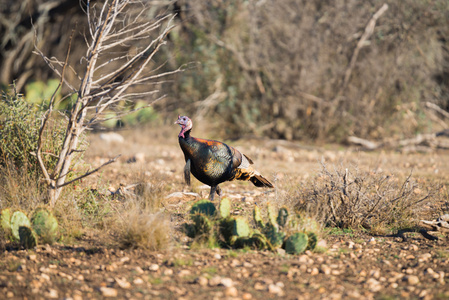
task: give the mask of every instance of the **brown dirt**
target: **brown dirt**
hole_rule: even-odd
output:
[[[187,238],[177,231],[173,247],[168,250],[157,252],[138,250],[121,250],[113,243],[98,239],[95,233],[88,233],[71,245],[40,246],[28,251],[11,248],[0,255],[0,292],[5,297],[20,299],[85,299],[111,296],[129,299],[210,299],[214,298],[257,299],[267,298],[304,299],[386,299],[406,298],[439,299],[449,298],[449,288],[445,274],[449,274],[449,254],[446,237],[439,235],[437,241],[428,240],[418,233],[406,233],[406,241],[393,235],[373,236],[365,233],[330,230],[324,237],[328,250],[323,253],[307,253],[299,256],[257,251],[214,249],[189,249]],[[276,178],[277,192],[257,189],[246,183],[226,183],[222,185],[223,192],[234,202],[234,213],[243,213],[257,202],[282,199],[282,193],[306,182],[318,172],[322,161],[330,165],[356,165],[360,168],[381,170],[406,176],[413,169],[414,177],[447,185],[449,177],[449,153],[405,154],[394,152],[379,152],[365,153],[335,146],[311,147],[279,141],[241,140],[230,143],[253,158],[260,171],[269,178]],[[163,133],[152,130],[122,133],[127,141],[122,144],[106,144],[95,135],[91,136],[91,150],[85,160],[95,166],[122,152],[119,162],[83,182],[84,186],[95,185],[98,179],[109,182],[110,190],[115,190],[122,184],[132,184],[138,172],[149,178],[157,176],[166,181],[164,196],[181,191],[192,191],[182,184],[183,157],[176,140],[177,127]],[[165,200],[164,207],[175,216],[173,225],[178,228],[185,219],[183,215],[192,199],[177,197]],[[207,197],[208,191],[195,181],[193,190]],[[434,210],[429,215],[438,215],[441,211]],[[436,200],[447,201],[447,194],[442,198]]]

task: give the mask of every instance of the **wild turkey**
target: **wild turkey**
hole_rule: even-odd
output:
[[[218,141],[202,139],[193,137],[190,134],[193,125],[191,119],[186,116],[179,116],[175,124],[181,125],[181,130],[178,136],[180,146],[184,154],[186,163],[184,170],[185,182],[190,186],[190,173],[192,173],[198,180],[207,185],[211,186],[209,199],[213,201],[215,192],[221,197],[221,190],[219,184],[226,181],[239,180],[251,181],[256,187],[266,187],[273,188],[273,185],[257,171],[250,166],[254,163],[251,159],[234,148]]]

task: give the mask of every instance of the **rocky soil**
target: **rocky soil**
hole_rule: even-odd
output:
[[[374,236],[363,232],[328,229],[323,237],[327,250],[319,253],[309,251],[302,255],[293,256],[280,251],[276,253],[245,250],[205,249],[190,249],[186,238],[177,232],[175,241],[170,249],[159,252],[139,250],[123,250],[88,233],[70,245],[65,244],[43,245],[31,250],[8,249],[0,255],[0,298],[25,299],[89,299],[110,298],[133,299],[375,299],[449,299],[449,250],[446,236],[439,234],[437,240],[432,241],[415,232],[405,233],[406,239],[387,234]],[[291,188],[292,182],[302,182],[318,173],[322,161],[331,164],[355,164],[359,166],[406,174],[412,169],[415,177],[436,181],[447,186],[449,175],[449,153],[408,154],[394,153],[363,153],[337,147],[310,147],[277,141],[239,141],[231,143],[253,158],[261,172],[272,178],[284,189]],[[146,132],[124,134],[126,142],[106,142],[93,135],[91,149],[85,160],[95,166],[120,153],[124,154],[119,162],[109,167],[101,174],[97,174],[83,184],[94,184],[99,177],[109,182],[109,190],[114,191],[133,182],[136,172],[150,177],[157,173],[167,181],[170,187],[166,189],[166,210],[179,214],[195,197],[181,192],[192,192],[182,184],[183,156],[176,143],[176,129],[168,133],[153,133],[153,138],[146,137]],[[277,199],[277,192],[266,193],[246,184],[226,183],[221,186],[225,194],[239,207],[234,213],[251,208],[255,201],[262,202],[268,199]],[[203,197],[209,193],[197,183],[193,190]],[[181,216],[173,220],[176,229],[185,218]],[[437,215],[442,212],[436,210],[429,215]],[[168,140],[165,136],[174,136]]]

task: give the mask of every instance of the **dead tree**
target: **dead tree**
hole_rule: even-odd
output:
[[[131,102],[144,98],[151,98],[149,105],[162,98],[151,83],[155,83],[163,77],[180,71],[180,69],[167,72],[158,71],[158,66],[153,66],[153,58],[158,51],[166,42],[167,35],[174,26],[172,15],[164,15],[152,20],[147,20],[148,2],[143,1],[139,2],[127,0],[107,0],[102,4],[98,2],[92,2],[88,0],[86,4],[86,12],[89,27],[85,39],[88,47],[86,55],[82,59],[85,64],[84,72],[79,77],[80,82],[76,85],[64,79],[64,74],[72,69],[67,64],[70,53],[70,44],[68,48],[67,55],[65,62],[46,57],[36,46],[36,51],[60,78],[60,87],[64,84],[70,88],[77,97],[68,116],[68,122],[66,131],[55,167],[50,170],[43,162],[42,155],[42,143],[43,133],[56,104],[54,95],[50,100],[49,107],[42,120],[36,154],[48,188],[48,200],[51,206],[55,205],[64,187],[97,171],[102,167],[115,161],[117,157],[110,160],[98,168],[88,171],[84,174],[67,181],[74,155],[79,151],[80,135],[95,124],[107,120],[106,113],[108,109],[116,106],[120,102]],[[112,62],[118,67],[112,70],[106,66]],[[147,90],[142,89],[142,85],[149,86]],[[126,111],[119,111],[118,117]]]

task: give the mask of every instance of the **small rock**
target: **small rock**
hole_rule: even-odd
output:
[[[368,287],[371,292],[377,292],[381,290],[382,288],[381,284],[377,280],[373,278],[369,278],[366,283],[367,283]]]
[[[100,287],[100,289],[99,289],[103,297],[117,297],[118,293],[116,289],[107,287]]]
[[[49,275],[45,273],[41,273],[41,278],[47,281],[50,281],[50,276]]]
[[[232,287],[234,284],[232,279],[230,278],[222,278],[220,282],[220,284],[226,287]]]
[[[326,275],[330,275],[331,271],[330,267],[324,264],[322,265],[321,266],[320,271]]]
[[[225,291],[225,295],[229,297],[237,297],[238,295],[238,291],[235,287],[231,286],[232,287],[227,287]]]
[[[58,291],[54,289],[49,289],[48,293],[46,295],[47,298],[56,299],[58,298]]]
[[[198,277],[195,281],[197,283],[201,286],[205,286],[208,285],[208,281],[209,283],[208,279],[203,276]]]
[[[409,250],[414,251],[418,251],[418,249],[419,249],[417,245],[413,244],[412,244],[410,245],[409,246]]]
[[[252,299],[252,295],[249,293],[245,293],[242,295],[242,299],[244,300],[248,300]]]
[[[12,291],[8,291],[6,294],[6,297],[9,298],[13,298],[14,297],[14,293]]]
[[[138,285],[143,284],[144,282],[144,280],[142,278],[138,277],[137,277],[133,280],[133,284]]]
[[[144,273],[143,269],[139,266],[138,266],[134,268],[134,272],[135,271],[139,274],[143,274]]]
[[[155,272],[159,270],[159,265],[155,264],[151,264],[153,265],[150,265],[149,270]]]
[[[37,257],[35,254],[29,254],[27,258],[31,261],[36,261]]]
[[[412,275],[407,275],[403,277],[403,281],[405,281],[409,284],[411,285],[415,285],[419,283],[420,280],[419,280],[418,276]]]
[[[257,290],[262,291],[260,290],[265,290],[265,285],[260,282],[256,282],[254,286],[254,289]]]
[[[369,241],[367,242],[370,244],[376,244],[376,241],[374,237],[371,237]]]
[[[217,275],[218,276],[215,276],[208,280],[210,281],[208,283],[210,287],[214,286],[218,286],[221,282],[221,277]]]
[[[420,255],[418,259],[419,262],[424,262],[429,260],[432,256],[430,253],[427,253]]]
[[[310,273],[313,277],[314,276],[319,274],[319,270],[315,267],[313,268],[312,268]]]
[[[130,258],[125,256],[126,257],[122,257],[120,260],[120,263],[125,263],[130,261]]]
[[[354,247],[355,243],[352,241],[348,241],[347,244],[348,248],[351,249]]]
[[[215,255],[214,253],[214,258],[218,260],[220,260],[222,258],[220,254],[216,253]]]
[[[275,294],[279,296],[282,296],[284,293],[281,287],[278,286],[273,284],[270,284],[268,287],[268,292],[272,294]]]
[[[285,286],[283,282],[277,282],[276,285],[277,286],[281,288],[284,288]]]
[[[114,278],[115,282],[117,282],[117,283],[121,288],[125,289],[129,289],[131,286],[131,285],[125,278],[119,279],[121,278]]]
[[[286,253],[286,251],[285,250],[281,248],[277,248],[276,251],[278,255],[284,256]]]
[[[178,273],[178,276],[182,277],[189,276],[191,273],[191,271],[187,269],[182,269],[184,270],[180,270]]]
[[[173,270],[171,269],[168,269],[164,270],[163,274],[166,276],[170,276],[173,275]]]

